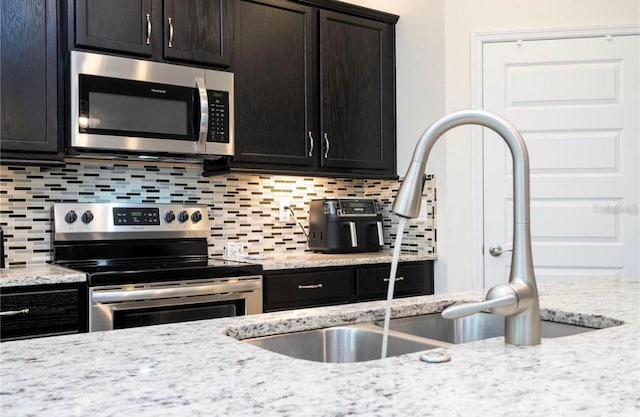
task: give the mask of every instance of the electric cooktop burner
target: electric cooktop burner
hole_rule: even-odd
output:
[[[220,259],[209,258],[211,259],[172,259],[129,261],[98,260],[94,261],[58,262],[59,265],[88,274],[88,284],[92,286],[129,283],[131,284],[148,282],[209,279],[221,279],[244,275],[262,275],[262,265]]]

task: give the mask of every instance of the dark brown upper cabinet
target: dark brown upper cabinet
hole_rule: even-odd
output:
[[[320,10],[320,75],[322,144],[321,163],[323,167],[372,169],[395,172],[395,111],[393,37],[389,24],[339,13]]]
[[[232,37],[233,39],[232,0],[75,0],[75,46],[149,57],[158,60],[168,60],[188,62],[206,66],[227,67],[231,65]]]
[[[312,1],[291,2],[282,0],[235,0],[235,42],[234,63],[236,104],[236,152],[232,168],[280,173],[391,178],[396,176],[395,89],[395,63],[394,24],[398,17],[390,15],[376,18],[366,15],[365,10],[338,2],[322,1],[317,8]]]
[[[1,93],[0,112],[0,151],[2,163],[12,163],[16,160],[30,161],[36,163],[45,160],[62,160],[62,155],[59,151],[58,129],[59,121],[58,111],[61,106],[58,86],[59,82],[57,30],[59,9],[56,0],[10,0],[0,2],[1,21],[0,32],[0,89]]]
[[[151,0],[77,0],[75,12],[76,32],[76,45],[81,46],[142,55],[151,56],[153,52],[152,43],[152,36],[154,25]]]
[[[216,66],[231,66],[231,41],[233,34],[230,16],[230,1],[224,0],[163,0],[164,24],[164,58],[198,63]]]
[[[235,87],[235,110],[236,142],[235,161],[299,166],[309,168],[314,166],[319,152],[314,103],[317,89],[315,85],[317,40],[314,10],[306,6],[275,0],[241,0],[235,4],[235,58],[234,65]]]

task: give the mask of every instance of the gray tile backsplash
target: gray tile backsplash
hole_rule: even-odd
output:
[[[387,180],[341,179],[232,173],[214,177],[201,177],[201,167],[195,165],[87,160],[69,160],[63,168],[16,167],[0,166],[0,222],[5,232],[5,246],[8,266],[37,265],[51,260],[51,244],[52,232],[51,205],[57,202],[77,202],[178,203],[207,205],[211,228],[209,250],[210,256],[222,256],[224,243],[228,241],[242,242],[249,254],[269,254],[308,250],[304,234],[292,219],[288,222],[279,222],[279,200],[288,199],[299,222],[308,228],[308,204],[311,199],[326,197],[365,197],[378,199],[383,207],[385,247],[391,249],[398,220],[390,214],[391,204],[400,182]],[[436,253],[435,208],[436,191],[433,177],[429,177],[425,190],[428,216],[424,219],[411,221],[403,239],[403,251]]]

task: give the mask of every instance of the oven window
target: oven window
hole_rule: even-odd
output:
[[[96,129],[115,130],[131,132],[145,132],[169,134],[188,135],[188,116],[187,103],[182,101],[134,96],[97,92],[89,92],[90,109],[89,114],[89,128]]]
[[[234,300],[232,301],[203,303],[182,305],[155,307],[127,310],[115,310],[113,316],[113,329],[119,329],[180,322],[237,316],[245,314],[245,300]]]

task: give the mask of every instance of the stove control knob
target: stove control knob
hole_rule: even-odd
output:
[[[173,211],[171,210],[167,212],[166,211],[164,218],[167,223],[170,223],[175,220],[176,217]]]
[[[178,215],[178,220],[182,223],[188,220],[189,218],[188,212],[186,211],[181,211]]]
[[[200,211],[195,211],[191,216],[191,218],[192,222],[197,223],[201,220],[202,220],[202,213],[201,215]]]
[[[74,210],[70,210],[70,211],[66,213],[64,218],[66,222],[70,224],[74,223],[77,219],[78,216],[77,215]]]
[[[82,222],[86,224],[90,223],[94,218],[94,216],[90,210],[86,210],[82,215],[81,218]]]

